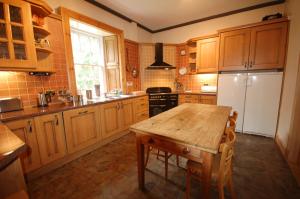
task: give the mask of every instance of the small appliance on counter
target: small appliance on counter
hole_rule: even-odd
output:
[[[37,106],[40,107],[47,107],[49,102],[52,101],[49,99],[51,99],[50,95],[46,93],[42,92],[41,92],[37,94]]]
[[[0,98],[0,113],[2,113],[6,112],[22,110],[23,108],[22,102],[20,98]]]

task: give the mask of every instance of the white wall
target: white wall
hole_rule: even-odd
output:
[[[298,63],[300,51],[300,0],[289,0],[287,3],[287,13],[291,21],[290,24],[289,41],[288,48],[287,61],[285,73],[285,77],[283,90],[282,101],[278,126],[278,130],[277,135],[283,146],[286,147],[293,120],[293,118],[295,103],[294,101],[295,97],[296,85],[298,69]]]
[[[224,17],[206,21],[179,28],[174,29],[167,31],[162,32],[153,34],[153,42],[176,43],[182,43],[188,40],[188,39],[205,35],[217,33],[217,30],[246,24],[248,23],[252,23],[261,21],[262,17],[266,15],[273,14],[279,12],[283,13],[285,9],[284,3],[278,5],[272,6],[254,10],[245,12]]]
[[[110,14],[110,13],[95,6],[83,0],[44,0],[54,9],[55,9],[61,6],[72,10],[102,22],[120,29],[124,31],[124,38],[139,42],[151,42],[152,38],[152,34],[148,32],[141,29],[141,28],[137,27],[136,23],[130,23],[114,15]]]

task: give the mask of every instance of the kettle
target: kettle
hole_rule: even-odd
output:
[[[41,92],[37,94],[37,101],[38,107],[47,107],[49,102],[50,102],[50,95],[42,92]]]

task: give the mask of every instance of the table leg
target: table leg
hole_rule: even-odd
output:
[[[136,139],[137,153],[137,158],[138,174],[138,178],[139,188],[140,190],[144,190],[145,188],[144,183],[145,185],[145,174],[144,157],[144,144],[142,144],[140,139],[137,135]]]
[[[201,198],[209,199],[210,197],[211,178],[212,172],[212,165],[213,155],[210,153],[206,152],[202,152],[203,162],[203,172],[202,179],[203,185],[202,196]]]

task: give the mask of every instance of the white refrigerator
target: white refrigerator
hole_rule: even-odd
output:
[[[238,112],[237,131],[251,134],[255,134],[270,137],[274,137],[276,132],[280,100],[283,74],[282,72],[262,72],[258,73],[245,73],[223,74],[219,74],[218,85],[218,93],[217,104],[220,105],[232,106],[232,108]]]

